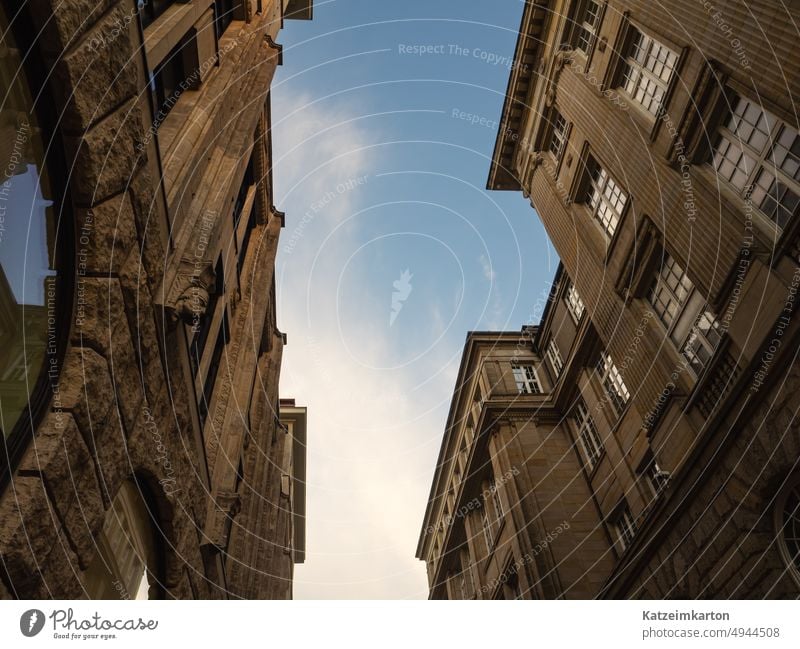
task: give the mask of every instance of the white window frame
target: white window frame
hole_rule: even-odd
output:
[[[698,378],[704,371],[720,343],[722,336],[722,331],[720,323],[716,315],[707,305],[698,315],[690,332],[680,349],[681,353],[688,362],[692,370]]]
[[[546,355],[551,366],[554,372],[555,377],[558,378],[564,369],[564,362],[557,345],[554,339],[551,339],[546,350]]]
[[[613,238],[623,215],[628,202],[628,195],[616,182],[600,162],[590,155],[587,161],[587,188],[586,201],[591,210],[592,216],[599,224],[608,239]]]
[[[554,109],[552,113],[548,145],[548,149],[554,157],[556,161],[560,160],[566,148],[568,123],[559,111]]]
[[[634,539],[637,531],[637,526],[629,507],[626,502],[621,507],[614,520],[613,525],[622,551],[627,550],[630,546]]]
[[[461,579],[460,581],[462,594],[463,599],[470,599],[475,594],[475,590],[474,578],[471,569],[471,564],[468,551],[462,549],[460,559],[461,571],[460,575]]]
[[[798,145],[798,131],[756,103],[736,94],[731,101],[732,109],[726,121],[718,127],[716,139],[710,164],[720,178],[744,199],[753,205],[781,232],[794,217],[800,214],[800,157],[790,152],[791,148]]]
[[[517,389],[519,394],[542,394],[541,384],[534,366],[530,364],[512,364],[512,372],[516,383]]]
[[[647,480],[655,498],[658,498],[666,488],[669,482],[669,474],[661,469],[656,460],[654,458],[647,468]]]
[[[629,97],[651,115],[656,116],[662,107],[672,79],[675,74],[680,55],[656,39],[631,25],[631,32],[625,50],[625,60],[621,76],[621,85]]]
[[[694,285],[685,271],[672,256],[667,254],[664,258],[661,267],[648,295],[649,302],[657,315],[668,331],[672,329],[673,324],[678,320],[687,304],[691,295],[694,291]]]
[[[501,500],[499,495],[497,483],[493,480],[489,483],[489,490],[492,496],[493,507],[495,515],[495,519],[499,526],[502,521],[504,516],[504,512]]]
[[[622,412],[630,399],[630,393],[625,383],[621,374],[610,356],[607,352],[603,352],[597,366],[598,376],[603,387],[604,393],[609,399],[614,407],[618,415]]]
[[[585,306],[573,282],[569,281],[565,294],[568,310],[576,325],[579,324],[585,311]]]
[[[604,451],[604,447],[596,426],[585,403],[582,400],[577,402],[574,411],[574,418],[577,430],[577,435],[584,457],[586,465],[589,471],[593,470],[597,464]]]
[[[599,30],[601,13],[602,9],[600,0],[579,0],[576,4],[576,9],[572,23],[571,45],[577,50],[588,56],[595,41]]]
[[[693,373],[699,377],[721,341],[721,328],[718,320],[683,269],[674,258],[667,254],[648,294],[648,301],[680,353],[688,361]]]
[[[488,552],[491,552],[493,545],[493,534],[491,522],[488,512],[487,503],[484,499],[482,504],[481,523],[482,521],[483,532]]]

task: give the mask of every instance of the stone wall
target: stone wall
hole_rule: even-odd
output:
[[[0,496],[0,597],[41,598],[85,598],[81,575],[96,554],[95,538],[122,482],[134,479],[151,494],[163,570],[150,576],[151,594],[179,598],[207,598],[267,595],[269,569],[226,537],[210,542],[209,512],[218,509],[209,494],[223,501],[227,487],[211,481],[223,472],[208,466],[195,400],[195,380],[189,364],[187,331],[174,302],[175,282],[180,279],[180,257],[170,233],[177,214],[187,212],[181,201],[168,206],[155,138],[146,136],[152,122],[139,18],[131,19],[133,0],[32,0],[29,5],[46,66],[53,74],[49,90],[56,106],[65,108],[56,129],[63,140],[69,174],[67,182],[76,232],[76,279],[68,346],[59,379],[60,409],[51,403],[8,487]],[[275,476],[270,474],[253,481],[256,447],[267,446],[277,424],[277,386],[282,338],[274,323],[274,294],[259,290],[255,317],[246,294],[239,313],[242,333],[252,327],[251,316],[264,325],[264,335],[232,340],[250,360],[251,374],[238,380],[251,391],[259,367],[264,394],[251,425],[257,442],[247,454],[244,432],[230,448],[234,474],[239,457],[244,458],[253,497],[245,497],[246,517],[256,516]],[[243,34],[239,53],[270,59],[257,74],[239,76],[247,91],[225,94],[211,112],[239,115],[237,137],[217,139],[216,148],[232,147],[233,163],[205,178],[225,187],[219,198],[221,206],[236,194],[247,159],[240,160],[241,147],[251,146],[278,54],[263,33],[276,35],[280,20],[280,2],[272,2],[264,13],[269,25],[239,25]],[[252,235],[253,242],[272,240],[246,262],[260,266],[252,277],[270,286],[281,218],[270,208],[266,173],[261,176],[258,205],[262,226]],[[263,569],[240,584],[224,579],[225,551],[231,549]],[[268,546],[273,529],[262,527],[244,543],[255,550]],[[223,225],[215,225],[211,241],[218,249],[228,244]],[[229,534],[235,509],[223,508],[223,526]],[[262,102],[252,110],[241,111],[242,104],[260,95]],[[230,220],[227,209],[220,209],[220,219]],[[230,57],[223,63],[234,67],[237,59]],[[223,65],[216,76],[232,72]]]

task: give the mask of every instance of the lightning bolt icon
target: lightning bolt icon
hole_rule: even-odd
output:
[[[38,615],[35,611],[31,613],[29,620],[29,632],[32,631],[32,630],[38,619]]]

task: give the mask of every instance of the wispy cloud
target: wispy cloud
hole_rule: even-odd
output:
[[[432,401],[434,394],[447,395],[452,388],[448,372],[434,377],[438,389],[415,390],[442,366],[429,356],[410,366],[388,371],[374,368],[388,365],[393,352],[385,308],[375,320],[385,324],[373,332],[363,326],[365,301],[340,301],[339,284],[343,277],[342,264],[359,247],[356,230],[340,226],[366,203],[364,184],[339,192],[337,188],[377,165],[374,154],[368,154],[368,144],[376,135],[350,116],[359,112],[340,104],[335,111],[308,103],[308,97],[285,97],[274,107],[275,119],[284,121],[276,131],[276,149],[288,152],[276,167],[276,185],[284,190],[278,205],[288,213],[278,261],[278,325],[289,334],[281,374],[281,393],[309,407],[308,446],[307,560],[296,569],[294,589],[297,598],[424,598],[427,594],[424,564],[413,558],[432,472],[430,460],[439,444],[443,404]],[[395,274],[391,313],[399,312],[410,292],[413,272]],[[376,288],[368,285],[377,278],[346,274],[351,295],[386,294],[386,284]],[[357,350],[342,335],[358,330]],[[289,251],[283,242],[294,235],[294,245]],[[316,211],[313,206],[327,196],[331,198]],[[375,359],[373,368],[360,360]],[[306,215],[304,228],[297,230]]]
[[[482,269],[483,275],[490,282],[494,283],[496,279],[496,273],[492,265],[491,261],[487,258],[485,254],[481,254],[478,259]]]

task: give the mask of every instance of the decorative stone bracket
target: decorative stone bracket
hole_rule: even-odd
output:
[[[210,295],[216,290],[216,277],[211,263],[206,260],[190,262],[191,261],[182,260],[164,301],[164,306],[174,317],[174,322],[181,321],[187,324],[194,325],[205,315],[209,302]]]

